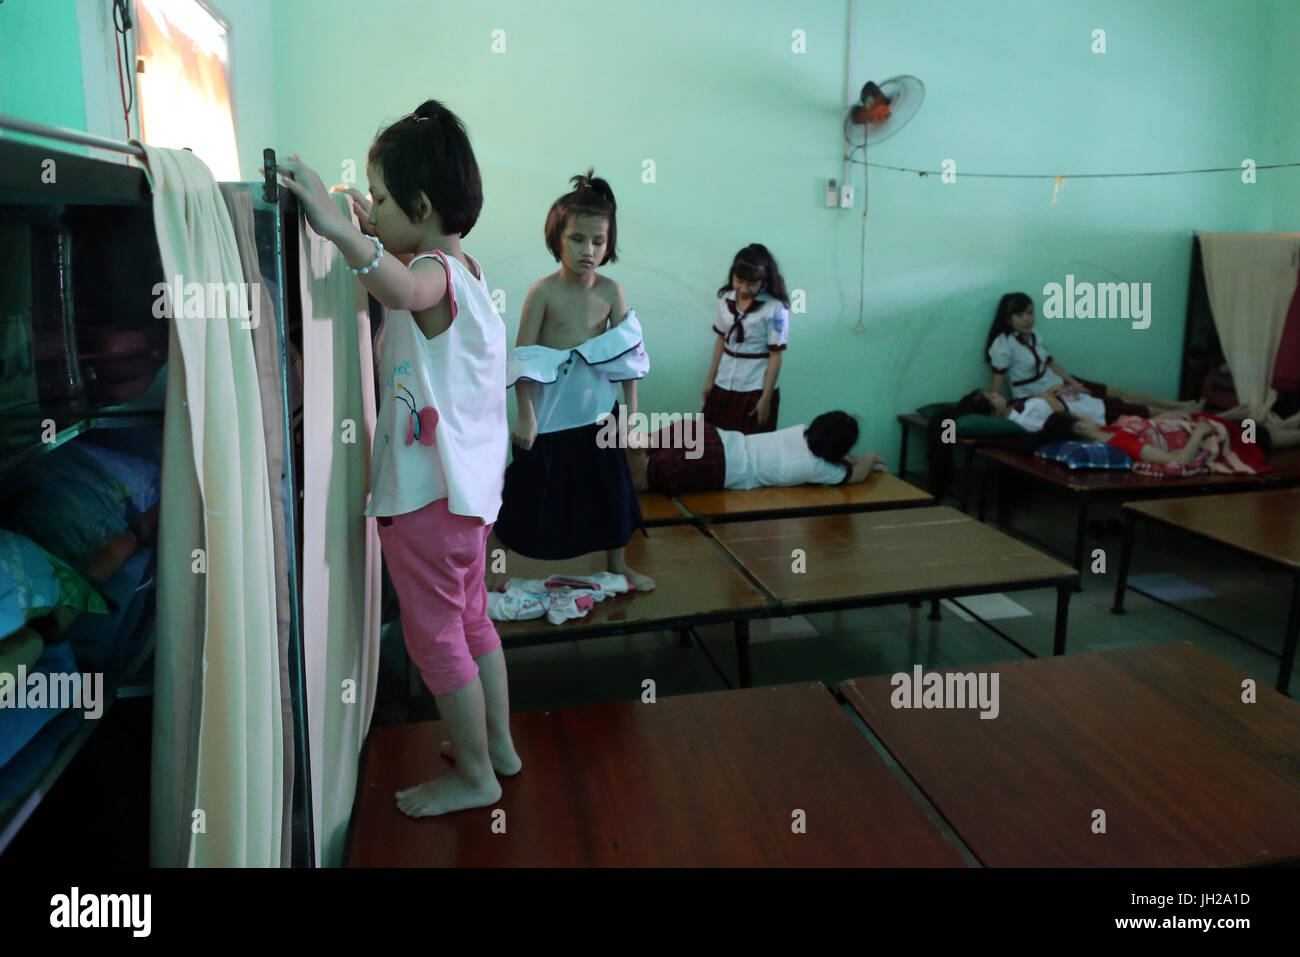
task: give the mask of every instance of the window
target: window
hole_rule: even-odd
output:
[[[137,75],[142,140],[154,147],[189,148],[207,164],[217,180],[239,180],[239,167],[228,80],[229,58],[229,29],[196,0],[135,0],[138,54],[144,70]]]

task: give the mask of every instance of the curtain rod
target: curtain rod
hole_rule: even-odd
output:
[[[143,148],[131,144],[65,128],[35,123],[0,113],[0,130],[6,130],[124,153],[133,156],[143,162],[146,158]],[[264,201],[272,205],[278,201],[278,191],[276,173],[276,156],[273,149],[268,148],[263,151],[264,185]]]
[[[123,142],[113,140],[95,135],[59,127],[35,123],[0,113],[0,129],[109,150],[129,154],[143,161],[145,155],[142,148]]]

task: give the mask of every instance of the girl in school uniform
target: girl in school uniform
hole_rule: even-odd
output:
[[[1004,380],[1009,380],[1013,400],[1039,395],[1057,384],[1088,393],[1098,398],[1146,406],[1155,411],[1187,410],[1200,406],[1195,402],[1171,402],[1160,398],[1110,387],[1098,382],[1080,379],[1070,374],[1055,361],[1042,338],[1035,330],[1036,316],[1033,300],[1021,291],[1001,296],[986,339],[986,359],[993,371],[989,392],[1001,394]]]
[[[458,117],[431,99],[378,134],[368,154],[369,202],[353,192],[364,233],[335,206],[318,175],[292,155],[280,169],[316,232],[333,242],[367,290],[390,309],[380,368],[381,400],[371,458],[371,495],[365,514],[376,517],[383,555],[399,598],[404,639],[447,725],[455,758],[454,772],[397,793],[398,809],[410,816],[427,816],[494,804],[503,792],[495,774],[515,774],[522,767],[510,734],[506,670],[500,640],[487,613],[487,597],[483,582],[484,542],[500,506],[507,437],[505,402],[506,334],[478,263],[462,251],[460,242],[476,222],[482,205],[481,179],[470,141]]]
[[[611,187],[591,171],[572,178],[574,189],[553,202],[544,227],[547,245],[561,269],[533,284],[525,300],[515,349],[507,373],[507,385],[515,385],[518,415],[511,437],[514,444],[513,460],[506,472],[501,513],[487,548],[503,547],[531,558],[559,561],[596,551],[605,551],[608,571],[625,576],[634,590],[653,590],[655,581],[627,566],[625,547],[635,530],[645,529],[622,443],[601,442],[605,415],[617,415],[616,388],[622,382],[629,418],[637,409],[637,382],[649,369],[640,324],[617,282],[596,273],[599,266],[616,260],[616,203]],[[490,584],[498,587],[507,576],[494,567]]]
[[[788,340],[789,302],[784,280],[771,253],[761,244],[750,244],[735,255],[726,283],[720,289],[713,329],[717,336],[704,395],[703,419],[715,428],[749,434],[776,430],[780,397],[777,381]]]

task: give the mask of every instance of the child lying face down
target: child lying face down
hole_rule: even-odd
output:
[[[670,495],[692,492],[806,484],[847,484],[864,481],[873,471],[888,471],[874,451],[857,457],[847,455],[858,439],[857,420],[840,410],[819,415],[809,426],[798,425],[772,432],[745,435],[689,420],[666,427],[649,438],[630,443],[626,454],[637,491],[648,490]],[[697,428],[702,434],[690,435]]]

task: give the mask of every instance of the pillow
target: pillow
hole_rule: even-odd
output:
[[[1045,444],[1035,452],[1040,457],[1067,465],[1071,470],[1087,468],[1128,470],[1132,468],[1133,460],[1129,455],[1113,445],[1095,442],[1065,441]]]
[[[961,416],[955,419],[958,437],[983,438],[1026,434],[1026,429],[1009,419],[972,413]],[[917,408],[917,414],[928,420],[953,403],[933,403]]]
[[[27,624],[61,608],[83,611],[106,612],[109,606],[100,594],[84,577],[28,539],[9,531],[0,530],[0,637],[11,635]]]
[[[94,459],[117,480],[119,490],[134,512],[130,519],[147,511],[159,502],[161,489],[161,472],[160,465],[127,453],[118,451],[87,441],[79,446],[80,451]]]
[[[35,543],[11,532],[0,530],[0,635],[7,637],[22,629],[29,620],[48,614],[58,603],[61,590],[52,565]]]
[[[40,460],[20,470],[9,483],[10,507],[17,507],[12,527],[81,572],[88,570],[92,558],[101,547],[124,532],[128,526],[128,489],[94,456],[86,452],[74,442],[48,453]]]

